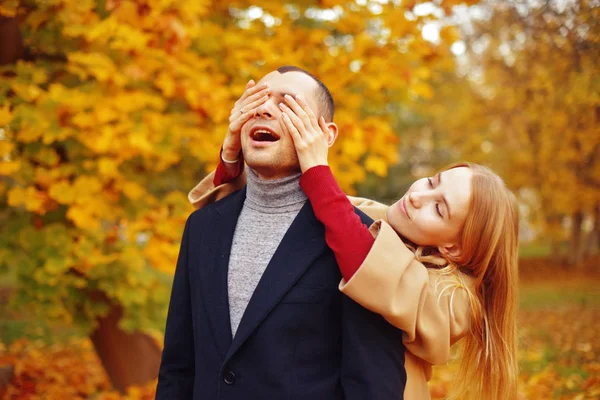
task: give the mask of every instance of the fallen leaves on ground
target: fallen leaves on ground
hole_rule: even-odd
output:
[[[574,296],[590,288],[589,281],[586,289],[578,285],[568,289],[568,285],[555,283],[552,290],[557,298],[553,299],[547,296],[548,289],[534,288],[530,301],[522,301],[523,307],[519,315],[520,349],[520,400],[587,400],[600,398],[600,342],[597,338],[597,323],[600,319],[600,312],[594,292],[579,297]],[[113,390],[90,341],[86,339],[75,339],[59,344],[47,344],[42,341],[20,339],[7,346],[0,343],[0,365],[14,365],[15,375],[3,396],[0,388],[0,397],[10,400],[49,399],[140,400],[153,399],[156,380],[141,387],[131,387],[125,395]],[[435,367],[430,387],[433,399],[442,399],[449,393],[457,366],[452,364]]]
[[[15,375],[10,385],[3,392],[0,388],[0,398],[11,400],[61,400],[65,399],[74,400],[85,399],[108,400],[153,400],[156,382],[149,382],[145,387],[130,387],[127,394],[121,394],[113,390],[89,339],[74,339],[67,343],[48,345],[41,341],[16,340],[7,348],[0,342],[0,365],[10,364],[14,366]]]
[[[600,342],[597,337],[597,323],[600,319],[600,309],[585,307],[575,308],[566,308],[521,311],[519,316],[520,340],[520,377],[519,381],[520,400],[588,400],[600,398]],[[432,399],[444,399],[449,392],[457,369],[456,363],[434,368],[434,376],[430,384]]]

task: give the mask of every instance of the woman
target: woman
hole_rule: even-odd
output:
[[[516,201],[499,177],[483,166],[471,164],[459,164],[449,167],[433,177],[416,181],[398,202],[389,207],[368,200],[346,197],[337,184],[327,164],[328,141],[325,134],[327,127],[322,119],[317,120],[308,106],[301,100],[287,96],[281,107],[280,121],[294,140],[302,172],[301,185],[312,205],[316,216],[325,225],[327,242],[335,254],[343,276],[339,289],[365,307],[380,314],[405,333],[407,382],[404,399],[411,400],[429,399],[427,381],[431,376],[431,365],[448,362],[451,346],[461,338],[462,348],[460,374],[455,390],[455,399],[511,400],[517,398],[516,323],[517,260],[518,219]],[[228,161],[222,153],[222,160],[215,175],[211,174],[191,191],[189,198],[198,208],[244,186],[243,159]],[[252,110],[261,104],[255,99],[265,91],[251,85],[234,108],[225,148],[232,149],[227,140],[235,137],[236,128],[245,122],[237,108]],[[351,202],[377,221],[369,228],[362,224],[354,211]]]

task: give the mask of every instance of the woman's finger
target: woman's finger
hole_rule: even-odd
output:
[[[299,133],[303,138],[307,136],[307,131],[304,123],[294,112],[291,108],[282,103],[280,103],[280,107],[284,114],[288,116],[288,117],[299,132]]]
[[[288,114],[284,113],[283,112],[282,117],[283,122],[291,136],[295,146],[297,150],[303,146],[304,142],[300,133],[288,115]]]
[[[240,103],[244,101],[247,97],[251,96],[264,89],[268,87],[267,83],[262,83],[264,84],[258,85],[254,84],[245,90],[244,92],[238,101],[238,103]]]
[[[328,128],[327,123],[324,118],[324,117],[321,116],[318,121],[319,127],[322,132],[323,135],[327,134],[329,130],[329,126]]]
[[[252,108],[248,108],[248,110],[243,109],[244,113],[240,112],[233,114],[230,118],[230,127],[229,127],[231,131],[236,131],[240,130],[243,125],[250,119],[255,115],[257,107]]]
[[[259,99],[264,95],[269,93],[269,88],[266,86],[257,91],[257,92],[247,97],[242,101],[240,101],[240,103],[241,107],[245,109],[247,108],[247,104],[251,103]]]
[[[309,119],[311,125],[315,132],[319,132],[319,123],[316,117],[306,101],[304,100],[303,96],[296,96],[296,100],[298,104],[304,111]]]
[[[242,101],[244,98],[248,96],[248,92],[251,88],[255,86],[255,83],[253,79],[250,79],[246,85],[246,86],[242,95],[238,100],[238,101]]]
[[[251,111],[249,110],[254,110],[268,100],[269,96],[268,94],[267,94],[248,104],[244,104],[240,109],[241,110],[245,113]]]
[[[312,130],[312,125],[308,116],[302,108],[293,97],[289,95],[285,95],[284,98],[286,102],[289,107],[302,122],[306,131]]]

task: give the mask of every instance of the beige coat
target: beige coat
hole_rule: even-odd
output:
[[[407,349],[405,363],[407,381],[404,400],[426,400],[430,398],[427,382],[431,377],[432,365],[446,363],[449,358],[451,345],[469,332],[470,314],[466,291],[460,285],[456,276],[445,276],[426,268],[416,260],[412,251],[407,248],[385,219],[387,206],[367,199],[349,197],[352,203],[376,221],[369,229],[376,240],[363,263],[349,282],[342,280],[339,286],[341,291],[366,308],[383,316],[391,324],[404,331],[404,343]],[[231,183],[213,187],[214,171],[189,192],[188,198],[195,208],[200,208],[214,202],[243,187],[246,181],[245,174]],[[471,284],[471,280],[461,274],[460,279]]]

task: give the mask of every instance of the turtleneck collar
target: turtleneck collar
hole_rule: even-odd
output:
[[[302,173],[299,173],[279,179],[269,180],[262,179],[250,168],[248,168],[247,184],[245,205],[255,210],[267,213],[283,213],[300,210],[305,203],[307,198],[300,186],[299,181]]]

